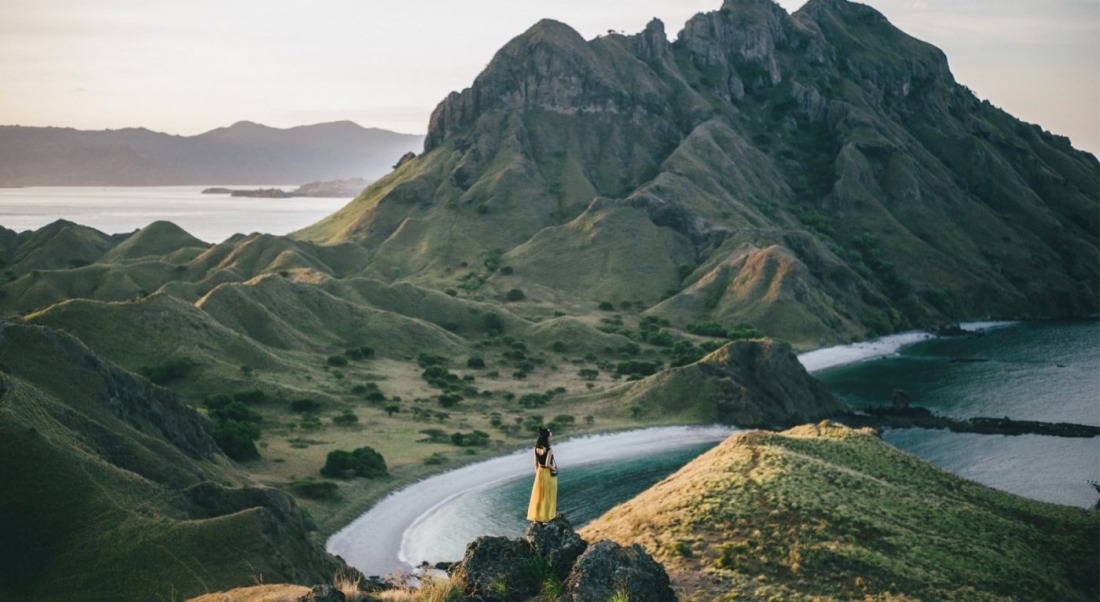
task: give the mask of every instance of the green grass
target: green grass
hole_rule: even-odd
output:
[[[733,437],[646,492],[608,513],[583,530],[586,538],[610,537],[622,543],[640,542],[666,564],[680,593],[689,598],[741,596],[847,600],[866,596],[905,599],[1036,599],[1089,600],[1097,596],[1096,559],[1100,554],[1095,536],[1100,520],[1095,512],[1032,501],[960,479],[883,443],[874,433],[825,423],[799,427],[783,433],[750,432]]]

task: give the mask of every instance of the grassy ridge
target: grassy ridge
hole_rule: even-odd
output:
[[[178,401],[175,396],[100,359],[70,336],[43,328],[4,324],[0,326],[0,359],[5,364],[0,379],[0,521],[5,543],[0,549],[0,597],[7,599],[62,600],[172,599],[238,585],[249,576],[310,582],[328,579],[340,566],[309,542],[302,516],[287,494],[257,487],[253,479],[221,454],[208,433],[205,419]]]
[[[734,436],[633,500],[618,506],[583,530],[586,539],[609,537],[621,543],[642,543],[666,565],[680,593],[690,600],[739,599],[885,599],[956,600],[1003,599],[1092,600],[1097,597],[1100,515],[1094,512],[1032,501],[960,479],[883,443],[873,432],[825,423],[798,427],[781,433],[751,432]]]

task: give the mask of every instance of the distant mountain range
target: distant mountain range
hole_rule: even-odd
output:
[[[223,184],[227,185],[292,184],[357,177],[374,180],[389,172],[405,153],[420,150],[424,136],[402,134],[375,128],[364,128],[349,121],[336,122],[279,129],[244,121],[195,136],[177,136],[140,128],[94,131],[47,127],[0,126],[0,186],[106,186]]]

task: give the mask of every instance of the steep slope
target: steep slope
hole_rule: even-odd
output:
[[[742,340],[729,343],[695,363],[666,370],[633,383],[629,383],[595,395],[609,407],[629,408],[636,415],[650,419],[678,419],[684,422],[733,424],[743,427],[766,427],[789,426],[847,413],[847,407],[826,390],[821,383],[809,375],[792,352],[772,340]]]
[[[1100,162],[1060,138],[1014,119],[955,82],[942,52],[897,30],[877,11],[845,0],[813,0],[792,16],[770,0],[728,0],[718,11],[694,16],[671,44],[658,20],[633,37],[613,34],[586,42],[566,24],[542,21],[501,49],[468,89],[450,95],[434,111],[423,154],[372,186],[350,205],[296,236],[322,243],[356,241],[371,252],[366,275],[387,280],[407,280],[438,288],[454,287],[491,256],[512,269],[512,283],[585,302],[639,302],[653,315],[681,321],[751,322],[771,335],[808,347],[949,320],[991,316],[1091,315],[1100,305],[1100,279],[1094,269],[1100,233]],[[500,295],[491,267],[471,297]]]
[[[62,600],[172,599],[246,584],[259,575],[269,579],[309,582],[327,581],[341,565],[308,539],[306,525],[293,501],[283,492],[258,487],[217,450],[206,419],[178,401],[175,395],[102,360],[69,335],[44,328],[0,323],[0,481],[0,526],[5,536],[0,552],[0,598],[9,599]]]
[[[229,184],[301,184],[314,181],[361,177],[373,180],[388,172],[401,155],[420,148],[422,137],[361,126],[346,121],[279,129],[244,121],[195,136],[176,136],[138,128],[100,131],[14,126],[0,126],[0,186],[101,186]]]
[[[608,537],[623,545],[641,543],[665,565],[679,593],[688,599],[782,599],[786,600],[915,599],[923,600],[1028,599],[1091,600],[1097,597],[1100,515],[1094,512],[1030,501],[957,478],[883,443],[874,433],[824,424],[798,427],[782,433],[751,432],[735,435],[638,497],[615,508],[582,530],[587,539]]]

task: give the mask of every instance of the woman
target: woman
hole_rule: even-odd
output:
[[[547,429],[540,427],[535,449],[535,467],[536,473],[527,516],[528,521],[546,522],[554,518],[557,514],[556,506],[557,496],[557,467],[551,447],[552,433]]]

